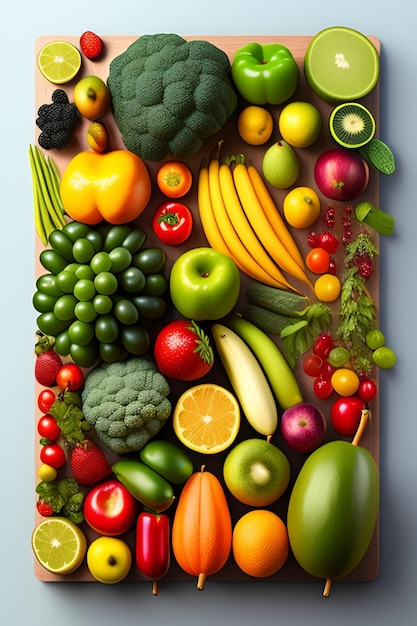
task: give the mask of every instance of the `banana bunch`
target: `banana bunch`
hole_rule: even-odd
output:
[[[284,274],[300,281],[312,288],[312,284],[305,271],[303,258],[287,226],[281,216],[262,177],[254,165],[238,162],[231,166],[220,162],[217,156],[213,156],[207,165],[201,167],[198,184],[198,204],[201,224],[209,245],[233,259],[240,270],[252,278],[270,286],[293,291],[299,291]]]
[[[276,430],[278,422],[277,403],[284,410],[302,401],[302,394],[294,374],[278,347],[265,333],[249,322],[237,317],[230,320],[227,326],[221,323],[216,323],[212,326],[211,330],[216,349],[231,385],[238,399],[247,420],[256,431],[270,439]]]

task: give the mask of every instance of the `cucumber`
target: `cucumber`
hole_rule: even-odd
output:
[[[250,303],[257,305],[282,316],[291,317],[294,315],[294,311],[300,311],[307,305],[308,301],[307,297],[297,293],[274,287],[255,281],[248,286],[247,295]]]
[[[292,323],[293,320],[283,315],[279,314],[257,305],[249,303],[242,312],[242,317],[256,326],[260,329],[269,334],[280,335],[282,330]]]
[[[395,158],[390,148],[383,142],[379,139],[373,138],[371,141],[358,149],[359,154],[371,165],[372,165],[382,173],[387,174],[392,174],[396,168]]]

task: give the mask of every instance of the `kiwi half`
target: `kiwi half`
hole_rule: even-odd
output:
[[[374,118],[370,112],[364,105],[354,102],[349,102],[337,106],[333,110],[330,116],[329,125],[331,134],[336,141],[341,145],[348,148],[358,148],[368,143],[373,137],[375,133],[375,122]]]

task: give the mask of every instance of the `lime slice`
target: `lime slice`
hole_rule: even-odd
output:
[[[81,67],[81,55],[78,49],[70,43],[65,41],[54,41],[44,45],[41,49],[38,55],[37,61],[39,69],[43,76],[49,81],[55,84],[61,84],[66,83],[73,79],[78,73]]]
[[[59,517],[52,517],[40,522],[35,528],[32,534],[32,548],[35,555],[41,565],[50,572],[56,574],[69,574],[79,567],[86,553],[87,543],[85,535],[79,527],[68,519]]]
[[[353,102],[339,105],[334,108],[330,116],[329,123],[330,132],[334,139],[341,145],[348,148],[358,148],[369,142],[375,134],[376,126],[374,118],[368,109],[363,104]]]
[[[376,85],[379,75],[379,57],[377,49],[367,37],[355,30],[344,27],[331,27],[321,31],[313,37],[307,49],[304,60],[304,67],[306,79],[315,93],[324,100],[331,103],[338,103],[358,100],[368,94]]]

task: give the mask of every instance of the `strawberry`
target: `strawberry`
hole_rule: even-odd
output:
[[[213,366],[213,351],[208,337],[204,332],[194,321],[177,320],[167,324],[159,333],[154,344],[154,355],[158,369],[164,375],[178,380],[187,381],[197,380],[207,374]]]
[[[80,46],[81,50],[86,57],[91,60],[97,59],[100,55],[102,51],[103,47],[103,43],[100,37],[91,31],[85,31],[80,38]]]
[[[35,377],[38,383],[46,387],[53,387],[56,383],[56,376],[63,363],[61,357],[52,349],[43,352],[37,356],[35,364]]]
[[[112,470],[102,450],[91,439],[85,439],[74,447],[70,456],[70,463],[73,475],[79,484],[84,485],[93,485],[111,474]]]

